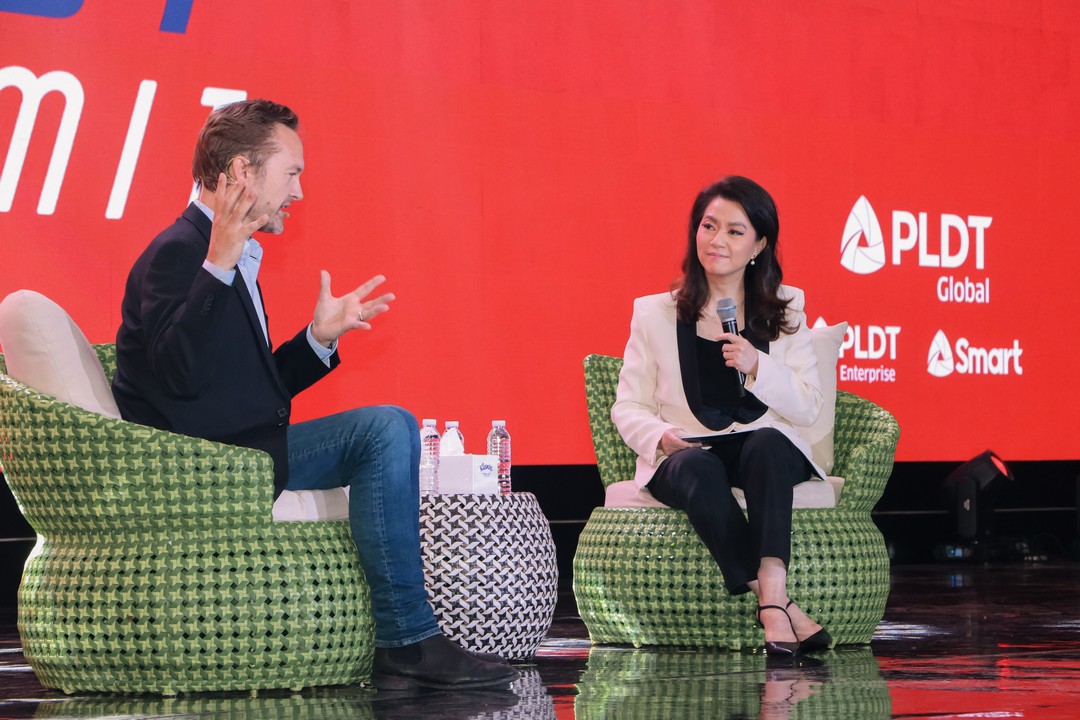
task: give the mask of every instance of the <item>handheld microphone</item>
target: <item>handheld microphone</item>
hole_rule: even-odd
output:
[[[718,299],[716,310],[724,332],[738,335],[736,303],[731,297]],[[741,397],[745,396],[745,384],[746,378],[745,374],[736,368],[732,368],[736,372],[738,380],[739,396]]]

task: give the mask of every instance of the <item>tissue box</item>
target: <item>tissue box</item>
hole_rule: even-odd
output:
[[[491,455],[448,455],[439,457],[439,494],[499,494],[499,489],[497,473],[498,457]]]

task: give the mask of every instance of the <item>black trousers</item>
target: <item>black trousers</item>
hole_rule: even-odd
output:
[[[710,448],[691,448],[676,452],[660,465],[647,487],[656,498],[665,504],[685,511],[693,527],[719,566],[727,589],[734,595],[749,591],[747,583],[756,579],[762,557],[777,557],[786,565],[790,562],[793,486],[811,477],[813,467],[784,434],[772,427],[720,437]],[[732,487],[743,488],[747,507],[745,517],[731,491]]]

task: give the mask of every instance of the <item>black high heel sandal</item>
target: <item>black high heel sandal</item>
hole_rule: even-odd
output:
[[[833,643],[831,635],[823,628],[805,639],[798,642],[800,652],[804,654],[809,653],[817,652],[830,649]],[[794,604],[794,600],[789,600],[784,610]],[[795,633],[797,640],[799,635]]]
[[[794,657],[800,654],[800,644],[798,641],[794,642],[784,641],[771,641],[765,640],[765,651],[767,655],[779,656]],[[793,634],[797,638],[792,621],[785,607],[777,605],[766,605],[758,607],[756,615],[758,624],[764,629],[764,625],[761,619],[761,611],[769,609],[775,609],[784,613],[787,618]]]

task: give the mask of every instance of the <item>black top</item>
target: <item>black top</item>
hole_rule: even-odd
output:
[[[738,374],[736,370],[725,365],[722,351],[723,343],[697,337],[695,324],[679,322],[677,329],[684,390],[691,410],[703,425],[711,430],[720,431],[736,422],[745,424],[760,418],[769,408],[749,391],[740,397]],[[757,342],[748,337],[759,352],[768,353],[768,342]]]

